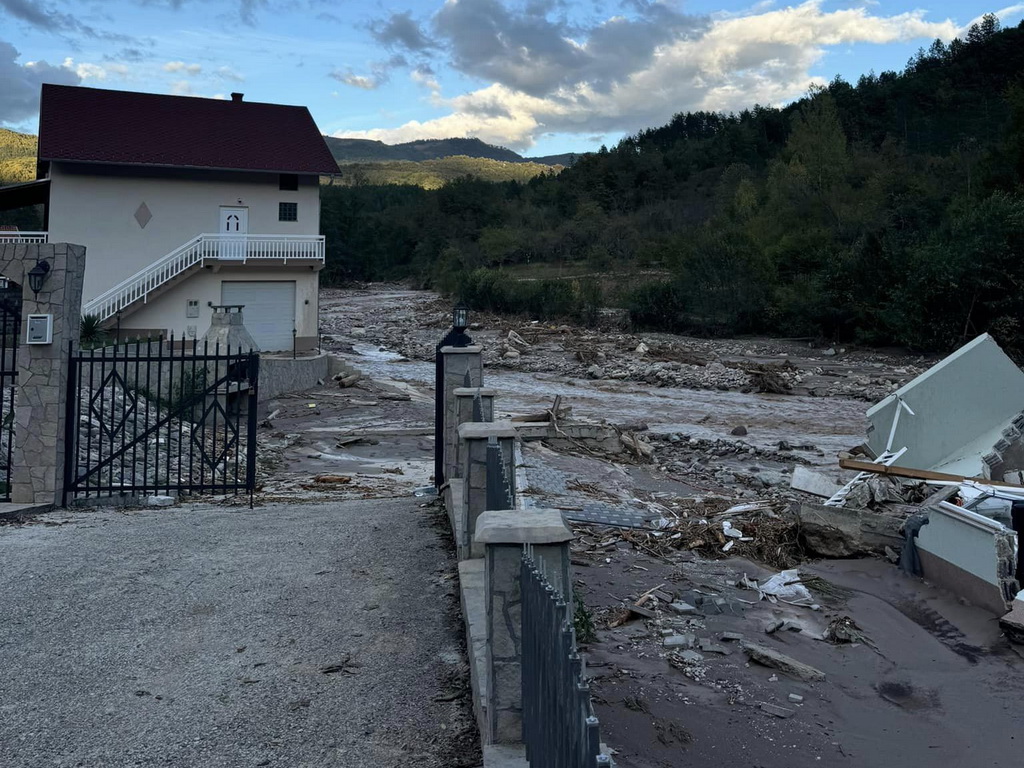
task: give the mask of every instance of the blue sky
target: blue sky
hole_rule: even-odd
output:
[[[40,82],[212,97],[243,91],[248,100],[308,105],[322,132],[394,142],[433,137],[472,136],[531,155],[590,150],[641,128],[663,124],[676,112],[694,109],[732,110],[759,103],[780,105],[804,94],[809,85],[841,75],[853,82],[863,72],[902,68],[911,55],[937,37],[950,39],[983,13],[997,12],[1006,26],[1024,19],[1024,3],[934,0],[925,5],[908,0],[809,0],[788,5],[770,0],[588,0],[377,0],[361,4],[346,0],[0,0],[0,126],[35,132]]]

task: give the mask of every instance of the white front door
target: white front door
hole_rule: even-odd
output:
[[[220,207],[220,226],[219,231],[221,238],[219,245],[219,257],[225,259],[244,259],[246,255],[246,236],[248,229],[248,209],[243,207]]]

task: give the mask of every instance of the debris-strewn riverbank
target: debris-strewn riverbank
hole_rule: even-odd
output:
[[[711,340],[593,330],[479,315],[469,333],[485,347],[485,383],[497,390],[496,413],[501,418],[550,410],[559,396],[559,420],[599,426],[602,440],[544,436],[523,443],[521,499],[530,504],[560,508],[578,533],[573,556],[581,624],[594,626],[586,644],[603,733],[623,766],[717,765],[726,762],[776,768],[828,764],[881,767],[897,762],[920,765],[1016,765],[1014,702],[1024,690],[1019,658],[988,614],[878,559],[820,560],[807,550],[808,530],[790,511],[804,496],[789,486],[796,469],[814,469],[816,481],[837,485],[854,474],[837,469],[836,455],[864,441],[866,403],[879,399],[928,368],[934,361],[877,351],[810,347],[806,342],[761,339]],[[341,496],[411,493],[429,477],[434,346],[448,328],[451,308],[432,294],[387,287],[323,293],[324,348],[344,356],[365,373],[362,381],[345,390],[327,383],[322,396],[286,409],[296,429],[327,402],[334,403],[281,460],[286,486],[311,472],[354,477],[349,485],[316,484],[315,492]],[[800,581],[798,599],[770,592],[771,576],[793,568]],[[622,528],[600,523],[603,509],[626,510],[643,528]],[[813,533],[819,548],[828,544],[829,528],[822,524]],[[423,434],[385,435],[398,422]],[[361,425],[375,425],[368,440],[354,441]],[[979,744],[981,729],[997,735]]]

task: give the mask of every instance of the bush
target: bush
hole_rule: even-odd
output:
[[[502,271],[482,268],[466,273],[454,281],[448,280],[447,285],[458,284],[451,292],[473,309],[503,314],[526,315],[532,319],[545,320],[570,319],[589,325],[596,323],[603,300],[603,293],[599,282],[595,280],[560,280],[556,279],[516,280]]]

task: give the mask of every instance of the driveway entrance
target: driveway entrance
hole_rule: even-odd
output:
[[[0,526],[0,643],[0,762],[7,768],[47,766],[288,766],[472,766],[480,757],[469,715],[453,565],[442,535],[444,514],[408,498],[319,504],[271,504],[252,510],[211,505],[127,512],[106,510],[53,513],[23,526]]]

